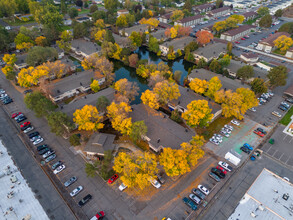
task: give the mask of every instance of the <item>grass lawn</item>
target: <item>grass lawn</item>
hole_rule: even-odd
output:
[[[35,23],[35,21],[34,20],[25,22],[23,21],[21,21],[17,19],[14,20],[16,21],[14,21],[10,19],[3,19],[5,22],[12,26],[18,26],[26,24]]]
[[[220,116],[220,117],[213,121],[208,127],[204,128],[196,128],[195,130],[198,135],[202,135],[205,139],[206,140],[210,139],[215,133],[219,133],[219,132],[224,125],[229,123],[233,118],[226,118],[222,116]]]
[[[80,9],[82,10],[77,13],[79,14],[87,14],[91,11],[88,9]]]
[[[73,28],[70,26],[62,26],[61,31],[69,30]]]
[[[281,120],[280,123],[286,126],[288,125],[291,120],[292,119],[290,119],[293,114],[293,108],[292,106],[289,110]]]
[[[277,49],[273,51],[273,53],[284,56],[286,53],[286,51],[281,51],[278,49]]]

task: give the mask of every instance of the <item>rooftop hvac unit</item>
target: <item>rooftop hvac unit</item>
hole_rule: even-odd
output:
[[[254,218],[258,217],[256,216],[258,215],[256,215],[252,212],[249,214]]]
[[[264,207],[261,205],[257,208],[261,211],[264,211]]]
[[[286,193],[284,194],[283,194],[282,198],[287,201],[289,197],[289,195],[290,194]]]

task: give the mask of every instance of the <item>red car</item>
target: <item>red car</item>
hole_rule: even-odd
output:
[[[240,42],[239,41],[235,41],[236,44],[240,44]]]
[[[11,118],[14,118],[21,114],[22,114],[22,112],[18,112],[13,114],[12,114]]]
[[[104,211],[99,211],[101,212],[98,212],[95,216],[90,219],[91,220],[97,220],[102,219],[105,215]]]
[[[247,40],[245,38],[241,38],[241,40]]]
[[[109,184],[111,184],[116,180],[118,179],[118,175],[116,174],[114,174],[108,181]]]
[[[223,168],[220,166],[215,167],[220,170],[222,170],[220,171],[226,175],[227,173],[227,171]]]
[[[19,126],[22,127],[20,128],[25,127],[31,124],[30,122],[25,122]]]
[[[255,130],[254,129],[254,133],[260,136],[260,137],[264,137],[264,135],[261,131]]]

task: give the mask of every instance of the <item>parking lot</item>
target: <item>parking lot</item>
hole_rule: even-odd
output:
[[[285,126],[279,124],[274,133],[271,137],[275,140],[275,144],[271,144],[267,141],[262,148],[262,150],[270,156],[286,165],[292,167],[293,169],[293,153],[292,149],[293,143],[293,137],[282,132],[285,128]]]

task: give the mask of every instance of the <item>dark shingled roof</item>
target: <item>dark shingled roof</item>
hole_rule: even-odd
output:
[[[111,134],[101,133],[94,133],[90,138],[83,150],[83,151],[88,152],[103,154],[104,154],[104,151],[109,150],[114,150],[115,144],[113,143],[115,138],[115,135]]]
[[[274,46],[274,43],[273,42],[280,36],[284,35],[288,37],[291,37],[289,36],[291,35],[286,32],[278,32],[274,34],[273,34],[267,38],[261,41],[260,44],[268,44],[272,46]]]
[[[293,84],[287,88],[284,92],[284,94],[285,94],[292,97],[293,99]]]
[[[195,20],[196,20],[204,17],[201,15],[195,15],[193,16],[187,17],[182,19],[178,21],[178,23],[181,22],[179,23],[184,23]]]
[[[250,52],[251,53],[242,53],[241,55],[247,58],[254,58],[258,57],[258,55]]]
[[[231,8],[227,6],[219,8],[218,8],[210,11],[209,13],[215,14],[216,13],[228,10],[231,10]]]
[[[245,31],[256,27],[257,26],[249,25],[243,25],[241,26],[237,27],[239,28],[232,29],[223,33],[225,35],[234,36]]]
[[[253,11],[251,11],[241,14],[246,18],[250,17],[254,15],[255,15],[256,17],[257,13]]]

